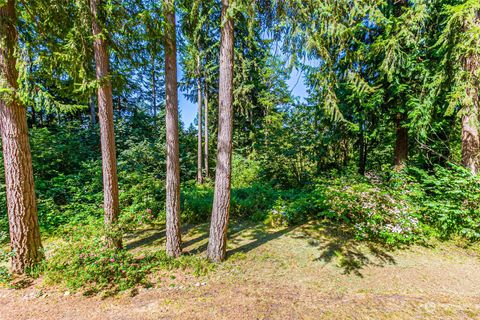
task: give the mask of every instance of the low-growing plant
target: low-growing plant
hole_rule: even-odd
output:
[[[411,243],[417,239],[421,231],[417,207],[406,194],[409,194],[409,186],[406,181],[401,188],[392,189],[388,184],[376,184],[360,177],[354,178],[331,179],[327,181],[320,181],[316,188],[323,188],[326,213],[327,218],[354,226],[358,239],[382,240],[389,244]]]
[[[136,255],[125,249],[120,250],[108,247],[104,237],[97,227],[102,222],[98,222],[94,227],[84,227],[82,231],[79,226],[73,227],[68,236],[63,237],[62,241],[56,243],[55,248],[51,248],[52,255],[48,258],[43,267],[46,283],[60,284],[73,291],[82,290],[86,293],[91,294],[102,292],[114,293],[132,288],[139,285],[144,286],[151,286],[148,275],[160,270],[187,269],[196,275],[203,275],[212,269],[212,265],[204,259],[196,256],[183,256],[178,259],[171,258],[162,250],[153,253],[149,252]]]
[[[8,264],[10,256],[10,254],[9,250],[4,249],[5,242],[6,242],[8,237],[6,233],[2,231],[0,231],[0,285],[4,285],[10,282],[11,278],[11,276],[10,272],[8,268]]]
[[[187,184],[182,188],[181,197],[181,208],[182,218],[184,222],[191,223],[206,222],[210,217],[211,212],[212,208],[213,198],[213,190],[212,186],[208,185],[196,185],[195,183]]]

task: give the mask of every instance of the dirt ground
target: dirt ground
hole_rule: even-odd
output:
[[[234,223],[230,232],[229,259],[206,276],[196,277],[187,272],[158,276],[162,280],[153,288],[126,292],[113,297],[85,297],[81,294],[43,287],[40,280],[23,290],[0,289],[0,319],[116,319],[351,319],[480,319],[480,258],[478,249],[466,248],[452,242],[438,243],[393,250],[379,245],[356,242],[343,231],[315,224],[286,229],[271,229],[250,224]],[[147,229],[137,234],[127,237],[129,249],[133,251],[146,250],[161,250],[164,242],[164,234],[153,229]],[[184,240],[186,245],[185,251],[194,254],[204,254],[207,238],[207,225],[189,228]]]

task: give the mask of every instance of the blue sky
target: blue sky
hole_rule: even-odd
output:
[[[184,124],[185,128],[188,128],[195,119],[197,114],[197,104],[188,100],[181,90],[179,93],[179,106],[181,119]],[[294,96],[297,96],[303,98],[307,97],[307,89],[304,83],[304,79],[302,73],[295,69],[292,72],[291,76],[287,83]],[[179,74],[177,79],[182,79],[182,71],[180,66],[178,66]]]

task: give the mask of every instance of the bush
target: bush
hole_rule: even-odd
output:
[[[183,221],[189,223],[202,223],[208,221],[211,215],[213,199],[213,186],[206,184],[202,185],[198,185],[193,181],[184,185],[181,194],[181,212]]]
[[[148,209],[151,210],[155,217],[163,215],[165,204],[165,185],[164,181],[148,175],[135,172],[121,172],[120,174],[121,178],[119,182],[120,198],[121,207],[126,211],[135,212],[143,212]]]
[[[102,213],[103,191],[101,172],[101,161],[88,161],[81,164],[80,172],[66,175],[60,174],[49,180],[40,180],[36,183],[39,220],[40,225],[44,231],[53,232],[60,226],[69,223],[80,222],[91,216],[99,217]]]
[[[10,256],[10,252],[2,248],[7,240],[7,235],[4,231],[0,231],[0,284],[5,284],[9,283],[11,279],[11,275],[9,271],[8,266]]]
[[[320,217],[324,209],[323,199],[323,195],[318,193],[316,189],[309,191],[292,189],[294,190],[289,190],[280,192],[272,208],[269,210],[264,222],[273,226],[278,226],[295,225],[306,221],[310,219]]]
[[[257,221],[263,220],[267,211],[272,207],[279,193],[268,185],[261,185],[255,184],[249,187],[239,188],[235,188],[231,190],[230,216],[238,218],[251,218]],[[198,185],[193,181],[187,185],[186,183],[182,189],[181,206],[181,211],[185,222],[193,223],[200,222],[205,222],[209,220],[211,215],[213,200],[213,186],[208,184]]]
[[[57,242],[56,247],[50,250],[54,254],[48,258],[43,267],[46,283],[54,283],[63,285],[70,290],[75,291],[82,289],[87,294],[93,294],[99,292],[114,293],[134,287],[138,285],[147,286],[151,285],[148,279],[148,275],[158,270],[189,269],[196,275],[206,274],[213,266],[204,259],[192,256],[186,256],[176,259],[168,257],[164,251],[160,250],[154,253],[145,253],[137,257],[128,251],[108,248],[105,241],[104,233],[97,230],[103,230],[102,220],[90,220],[85,226],[71,226],[64,230],[63,242]]]
[[[390,244],[409,243],[415,241],[421,232],[421,226],[419,222],[418,208],[410,198],[416,190],[416,186],[404,181],[402,187],[392,188],[392,181],[388,184],[374,184],[360,177],[342,178],[320,181],[316,188],[324,190],[325,217],[337,221],[342,221],[354,227],[356,236],[360,239],[378,239]]]
[[[254,220],[263,220],[266,213],[274,204],[276,199],[280,196],[280,191],[275,190],[269,185],[254,184],[248,187],[238,188],[232,190],[231,199],[231,215],[234,217],[251,218]]]
[[[417,168],[410,168],[410,172],[416,179],[423,191],[423,195],[420,199],[420,213],[422,221],[436,228],[439,234],[443,238],[448,238],[454,235],[459,235],[471,240],[480,240],[480,178],[472,175],[468,171],[461,167],[451,165],[450,168],[444,168],[437,165],[431,173]]]
[[[232,189],[247,188],[251,186],[260,182],[261,178],[261,166],[259,162],[251,158],[246,158],[238,154],[234,154],[232,161]]]

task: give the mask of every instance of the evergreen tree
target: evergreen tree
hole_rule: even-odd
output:
[[[167,167],[166,190],[167,240],[167,254],[174,257],[178,257],[181,253],[180,209],[180,175],[179,152],[179,141],[178,102],[177,73],[175,8],[173,0],[165,0],[164,5],[165,19],[166,23],[165,30],[165,60],[166,92],[166,119],[167,141]]]
[[[229,218],[230,202],[232,151],[233,117],[233,80],[234,58],[234,18],[229,10],[230,3],[229,0],[222,0],[220,55],[219,98],[219,114],[217,148],[217,158],[215,187],[209,241],[207,251],[208,258],[213,261],[221,261],[225,259],[226,255],[227,230]]]
[[[38,264],[43,258],[42,247],[37,212],[37,205],[34,187],[34,181],[25,107],[23,106],[18,93],[19,86],[18,81],[19,76],[16,67],[16,54],[19,50],[17,28],[16,2],[13,0],[0,3],[0,126],[2,137],[3,154],[5,169],[5,176],[8,218],[10,233],[10,243],[13,253],[11,260],[11,270],[15,273],[23,274],[30,268]]]

